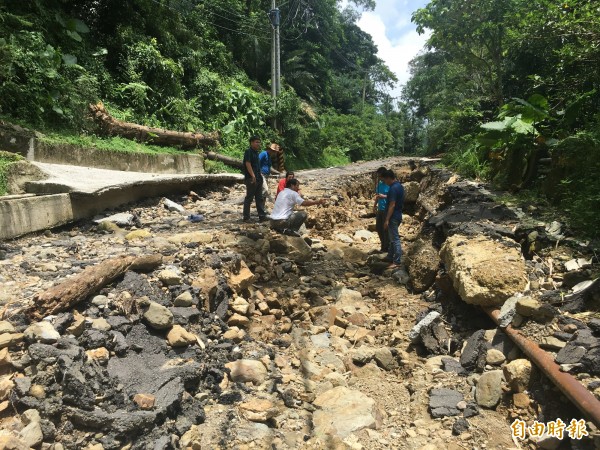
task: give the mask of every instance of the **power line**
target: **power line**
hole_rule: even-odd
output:
[[[368,74],[370,71],[369,69],[365,69],[348,60],[348,59],[333,46],[331,46],[331,48],[336,55],[343,61],[351,67],[355,69],[355,70],[359,72]],[[328,40],[327,39],[323,34],[318,26],[316,27],[317,31],[326,42]]]
[[[266,41],[270,40],[264,36],[257,35],[255,34],[226,27],[207,20],[203,19],[204,22],[210,25],[233,32],[234,33],[250,36],[256,39]],[[158,0],[150,0],[161,6],[171,10],[181,15],[182,12],[166,4],[162,3]],[[186,6],[193,6],[191,7],[197,6],[186,2]],[[183,1],[179,3],[184,3]],[[224,16],[219,16],[222,17]]]
[[[283,24],[282,29],[287,23],[291,23],[289,28],[284,28],[287,32],[294,27],[294,22],[298,15],[304,0],[292,0],[286,19]],[[304,10],[300,18],[301,19],[305,18],[305,22],[303,26],[304,29],[297,36],[293,38],[282,38],[283,40],[288,41],[294,41],[298,39],[308,32],[309,26],[314,16],[312,9],[309,5],[304,7]],[[293,11],[295,7],[295,13]]]
[[[236,25],[239,28],[246,31],[233,30],[233,29],[206,20],[206,22],[217,27],[242,34],[253,36],[260,38],[260,37],[249,31],[254,31],[254,27],[247,23],[240,23],[235,19],[220,14],[209,8],[208,13],[229,21]],[[231,11],[219,5],[215,4],[216,5],[209,5],[215,7],[226,13],[236,17],[245,20],[249,18],[236,12]],[[186,4],[186,6],[196,7],[202,4],[202,6],[207,6],[203,3],[197,3],[193,4],[189,2],[183,0],[179,0],[179,4]]]
[[[211,5],[224,12],[233,16],[246,19],[248,17],[244,14],[240,14],[239,12],[231,10],[221,5],[215,4],[213,5]]]
[[[288,9],[288,13],[285,20],[282,24],[282,27],[286,27],[284,26],[289,22],[290,18],[292,15],[292,11],[294,8],[294,3],[296,6],[296,11],[298,11],[301,1],[302,0],[291,0],[291,3],[289,8]]]
[[[221,15],[213,11],[210,11],[209,13],[216,16],[229,21],[236,25],[237,27],[247,31],[251,30],[255,30],[254,29],[251,24],[245,23],[239,23],[237,19],[235,19]],[[220,25],[214,24],[215,26],[219,26]]]

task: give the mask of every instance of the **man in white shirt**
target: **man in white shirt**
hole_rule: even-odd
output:
[[[285,189],[278,194],[271,214],[271,228],[289,235],[299,236],[298,231],[307,218],[306,212],[302,211],[298,211],[294,212],[294,205],[304,206],[321,205],[326,203],[325,199],[313,201],[303,199],[298,193],[300,186],[298,179],[294,178],[288,181]]]

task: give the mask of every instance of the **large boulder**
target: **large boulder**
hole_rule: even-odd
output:
[[[328,250],[325,254],[325,259],[332,260],[341,259],[353,263],[360,263],[366,261],[368,256],[364,251],[354,246],[335,241],[324,241]]]
[[[230,371],[229,378],[234,382],[243,382],[241,383],[251,382],[255,385],[259,385],[263,383],[267,377],[268,371],[262,362],[257,360],[243,359],[228,363],[224,365]]]
[[[506,241],[494,240],[486,236],[468,237],[457,234],[448,238],[442,247],[440,255],[452,280],[454,287],[464,301],[468,303],[484,306],[495,306],[499,305],[516,293],[525,290],[527,277],[523,259],[517,247]]]
[[[281,235],[270,241],[270,251],[274,253],[284,255],[291,260],[298,262],[306,262],[311,260],[312,256],[312,251],[309,245],[300,237]]]

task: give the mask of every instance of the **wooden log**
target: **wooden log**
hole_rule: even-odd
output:
[[[205,152],[206,159],[220,161],[229,166],[239,169],[243,169],[243,164],[242,160],[209,151],[210,152]]]
[[[87,298],[122,275],[128,270],[149,271],[159,266],[162,262],[162,255],[147,255],[142,257],[132,256],[121,256],[103,261],[97,265],[88,267],[82,272],[51,288],[33,297],[34,305],[28,310],[28,314],[32,319],[40,320],[45,316],[61,312],[70,309],[81,301]]]
[[[89,107],[93,119],[103,134],[109,136],[117,136],[145,143],[161,146],[169,146],[178,147],[185,150],[195,149],[199,147],[209,147],[216,146],[220,139],[220,135],[218,131],[214,131],[206,134],[198,133],[181,132],[145,126],[133,123],[121,121],[116,119],[110,115],[101,102],[97,104],[90,104]]]

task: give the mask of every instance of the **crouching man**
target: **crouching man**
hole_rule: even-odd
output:
[[[271,214],[271,228],[288,235],[296,236],[300,236],[298,231],[307,218],[307,213],[303,211],[294,211],[294,205],[304,206],[323,205],[327,202],[324,199],[313,201],[303,199],[298,193],[300,186],[298,179],[293,178],[288,181],[285,189],[278,194]]]

